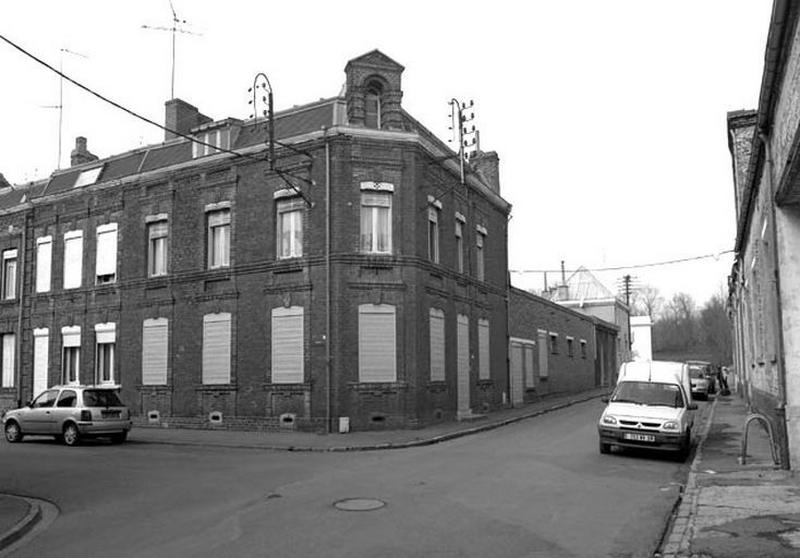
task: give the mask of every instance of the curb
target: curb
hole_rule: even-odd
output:
[[[697,499],[699,492],[696,486],[696,477],[699,464],[702,460],[702,450],[713,422],[718,399],[715,398],[707,420],[700,435],[693,460],[690,466],[686,484],[676,501],[661,543],[654,556],[661,558],[677,558],[690,555],[690,545],[694,527],[693,522],[697,507]]]
[[[424,439],[419,439],[402,442],[391,442],[363,445],[350,445],[325,447],[303,446],[274,446],[259,444],[236,443],[228,444],[216,444],[205,442],[183,441],[168,441],[136,440],[137,443],[149,444],[195,446],[203,447],[214,446],[241,449],[258,449],[276,451],[328,453],[341,452],[373,451],[395,449],[405,449],[432,445],[458,438],[491,430],[532,418],[557,410],[607,395],[605,392],[571,399],[560,403],[525,414],[496,421],[474,427],[439,435]]]
[[[31,531],[38,523],[42,518],[42,509],[38,501],[32,499],[11,495],[3,495],[7,497],[27,501],[29,506],[28,513],[10,529],[4,533],[0,534],[0,556],[3,556],[3,551],[16,543]]]

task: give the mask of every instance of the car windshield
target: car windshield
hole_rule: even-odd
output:
[[[649,382],[622,382],[617,387],[611,399],[612,402],[626,402],[644,405],[678,407],[684,407],[683,398],[678,384],[672,384]]]
[[[116,392],[111,390],[85,390],[83,393],[84,406],[89,407],[119,407],[124,406],[120,400]]]

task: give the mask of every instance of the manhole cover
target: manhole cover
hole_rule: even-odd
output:
[[[387,504],[381,500],[370,498],[349,498],[347,499],[340,500],[334,503],[334,507],[340,510],[347,511],[370,511],[382,508]]]

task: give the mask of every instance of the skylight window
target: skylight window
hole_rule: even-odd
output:
[[[102,171],[103,166],[90,169],[81,172],[76,181],[74,185],[75,188],[90,185],[96,183],[101,171]]]

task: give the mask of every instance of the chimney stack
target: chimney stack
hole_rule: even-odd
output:
[[[98,157],[87,150],[87,139],[82,136],[77,136],[75,142],[75,147],[71,152],[71,166],[75,166],[86,163],[98,160]]]
[[[198,109],[192,105],[180,99],[175,98],[165,102],[165,126],[169,131],[165,131],[165,142],[178,137],[174,132],[182,134],[189,134],[192,129],[200,125],[211,121],[212,119],[200,113]]]
[[[476,151],[470,159],[470,162],[478,173],[492,190],[499,194],[500,192],[499,167],[499,157],[495,151],[488,152]]]

